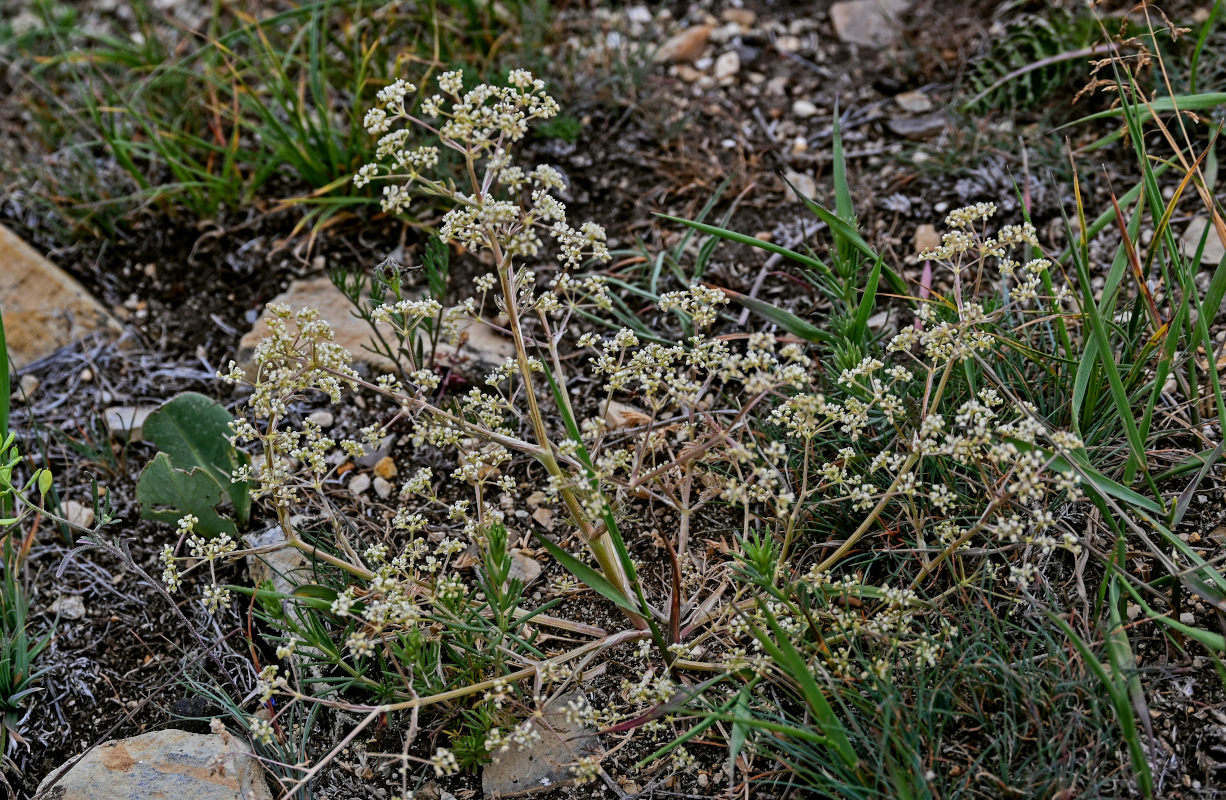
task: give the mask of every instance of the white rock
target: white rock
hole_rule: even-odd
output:
[[[317,410],[306,417],[307,420],[317,425],[322,429],[327,429],[332,427],[335,421],[334,415],[329,410]]]
[[[805,196],[811,199],[816,195],[817,187],[816,181],[810,175],[791,170],[785,173],[786,179],[801,193]],[[796,196],[789,187],[786,192],[790,198],[798,202],[800,198]]]
[[[781,53],[794,53],[800,50],[802,46],[802,42],[799,37],[792,35],[784,35],[776,38],[774,45],[777,51]]]
[[[104,797],[119,800],[164,800],[171,797],[180,800],[272,800],[262,769],[245,742],[229,734],[200,734],[177,730],[160,730],[121,740],[112,740],[92,749],[76,762],[69,762],[46,777],[35,795],[44,800],[99,800]]]
[[[94,511],[92,505],[86,505],[72,500],[68,500],[63,503],[64,518],[71,524],[83,529],[90,529],[94,526],[95,518]]]
[[[894,101],[901,109],[910,113],[925,113],[932,110],[933,106],[932,100],[922,91],[913,91],[899,94],[894,97]]]
[[[39,380],[34,374],[26,373],[20,377],[18,397],[24,400],[31,399],[40,386]]]
[[[280,526],[273,526],[262,532],[248,535],[244,538],[248,546],[253,549],[274,548],[264,552],[247,555],[248,571],[253,585],[258,586],[267,581],[271,581],[274,591],[284,594],[291,594],[298,586],[311,581],[311,569],[309,560],[300,550],[288,546]],[[295,516],[291,520],[292,525],[299,524],[304,518]]]
[[[736,75],[739,71],[741,67],[741,62],[739,54],[734,50],[721,54],[716,60],[714,66],[714,77],[718,80],[722,80]]]
[[[809,101],[804,99],[798,99],[792,105],[792,114],[801,119],[806,119],[816,115],[818,113],[818,109],[816,105]]]
[[[644,5],[631,6],[626,8],[625,13],[627,21],[634,23],[643,24],[650,23],[653,18],[650,9]]]
[[[82,597],[78,595],[60,595],[50,606],[51,613],[67,620],[80,620],[86,615],[86,608]]]
[[[118,441],[140,441],[144,423],[150,414],[157,410],[157,406],[117,406],[105,409],[104,420],[110,437]]]
[[[836,35],[844,42],[869,47],[884,47],[897,41],[899,31],[898,18],[910,6],[910,0],[844,0],[833,4],[830,9],[830,15]]]
[[[393,484],[388,480],[382,477],[375,477],[373,481],[373,485],[378,498],[385,499],[389,498],[394,488]]]
[[[348,488],[351,494],[355,496],[359,496],[366,492],[372,485],[372,478],[367,474],[363,473],[359,473],[352,478],[348,484]]]

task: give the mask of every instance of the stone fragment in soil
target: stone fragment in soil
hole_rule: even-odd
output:
[[[329,410],[317,410],[306,417],[307,420],[317,425],[322,429],[327,429],[332,427],[335,421],[334,415]]]
[[[92,528],[95,521],[94,511],[92,505],[83,504],[72,500],[68,500],[63,503],[64,518],[72,525],[76,526],[83,529],[88,529]]]
[[[713,26],[708,24],[689,27],[678,32],[666,41],[655,54],[654,59],[657,63],[670,62],[692,62],[700,58],[708,42]]]
[[[651,417],[642,410],[630,405],[616,401],[610,401],[604,410],[605,423],[610,430],[614,430],[646,424],[650,422]]]
[[[926,223],[919,226],[916,230],[913,240],[913,247],[916,254],[937,249],[941,244],[941,238],[937,232],[935,226],[931,224]]]
[[[910,6],[910,0],[844,0],[833,4],[830,9],[830,16],[836,34],[843,42],[869,47],[885,47],[896,42],[899,36],[898,17]]]
[[[385,356],[371,352],[368,348],[374,345],[372,329],[366,321],[353,315],[354,307],[347,297],[326,277],[293,281],[287,290],[273,299],[270,304],[285,304],[295,311],[305,307],[318,309],[321,318],[329,323],[333,330],[335,342],[349,351],[357,362],[365,363],[378,373],[394,370],[394,364]],[[251,330],[242,337],[238,345],[237,363],[251,376],[255,347],[270,334],[269,322],[276,316],[266,307]],[[381,331],[388,342],[395,342],[390,326],[381,324]]]
[[[15,394],[16,399],[26,401],[33,398],[41,384],[40,380],[33,374],[28,373],[21,376],[18,386],[18,390]]]
[[[50,613],[63,619],[74,621],[82,619],[86,613],[86,608],[82,597],[78,595],[60,595],[50,606]]]
[[[599,754],[602,749],[593,728],[568,722],[565,712],[567,704],[575,701],[586,704],[586,697],[576,690],[556,698],[543,711],[542,718],[533,721],[540,738],[522,751],[511,746],[507,751],[495,754],[495,761],[484,767],[482,773],[482,788],[486,800],[512,797],[537,792],[545,792],[570,782],[574,776],[568,767],[582,757]]]
[[[552,531],[554,524],[554,513],[552,509],[543,506],[536,508],[532,513],[530,517],[547,530]]]
[[[364,473],[360,473],[351,480],[348,485],[349,492],[355,496],[359,496],[365,493],[372,485],[372,480],[370,476]]]
[[[397,475],[398,470],[394,461],[390,456],[384,456],[374,465],[374,471],[377,476],[386,480],[389,480]]]
[[[811,198],[815,196],[817,189],[816,181],[810,175],[792,170],[790,170],[785,173],[786,180],[798,191],[806,197]],[[789,199],[795,202],[801,202],[800,198],[793,191],[791,187],[788,187],[787,192]]]
[[[931,138],[943,132],[947,126],[948,120],[944,113],[938,112],[922,116],[914,117],[901,117],[888,120],[887,125],[891,132],[908,139],[919,140]]]
[[[373,481],[373,485],[377,496],[382,499],[388,499],[391,495],[394,488],[392,483],[382,477],[376,477]]]
[[[136,442],[141,440],[143,425],[150,414],[157,410],[158,406],[115,406],[105,410],[104,419],[106,427],[111,438],[117,441],[127,441]]]
[[[792,112],[794,116],[803,119],[809,118],[819,113],[817,106],[808,100],[800,99],[794,102],[792,106]]]
[[[912,91],[899,94],[894,97],[895,103],[905,112],[919,114],[930,112],[933,108],[933,102],[923,91]]]
[[[311,566],[307,558],[300,550],[288,546],[283,532],[279,526],[273,526],[264,531],[245,536],[247,545],[252,548],[276,548],[266,552],[251,554],[246,557],[248,570],[253,586],[257,587],[267,581],[271,581],[274,591],[284,594],[292,593],[298,587],[311,581]],[[295,517],[290,519],[293,525],[301,524],[305,518]]]
[[[734,50],[721,54],[716,60],[714,64],[714,77],[718,80],[729,79],[734,76],[739,72],[741,65],[741,60],[739,54]]]
[[[1180,239],[1180,248],[1184,255],[1190,258],[1195,256],[1206,227],[1209,223],[1207,217],[1199,216],[1191,220]],[[1226,253],[1222,242],[1214,228],[1211,225],[1201,257],[1201,265],[1217,265]]]
[[[479,380],[483,382],[488,373],[516,356],[514,340],[489,324],[475,320],[468,320],[461,329],[457,346],[440,343],[435,354],[435,362],[440,366],[449,368],[473,380]]]
[[[388,456],[395,442],[395,436],[389,435],[380,440],[375,446],[366,445],[373,448],[370,451],[355,460],[355,462],[359,467],[366,468],[371,468]]]
[[[518,549],[512,549],[511,554],[512,560],[508,575],[509,579],[517,579],[526,586],[538,577],[542,571],[542,566],[534,559]]]
[[[199,734],[176,730],[160,730],[125,739],[109,741],[91,750],[75,764],[69,762],[45,778],[35,796],[41,800],[97,800],[102,797],[117,800],[162,800],[170,798],[189,798],[193,800],[272,800],[262,769],[244,742],[228,734]]]
[[[721,13],[721,17],[724,21],[738,24],[746,28],[752,28],[756,20],[756,15],[754,11],[748,9],[728,8]]]
[[[9,357],[18,369],[48,356],[62,347],[93,333],[104,332],[117,337],[122,334],[122,328],[116,319],[76,281],[59,268],[44,258],[6,227],[0,224],[0,307],[2,311]]]

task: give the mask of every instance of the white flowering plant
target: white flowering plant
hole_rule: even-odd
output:
[[[360,729],[388,716],[409,715],[401,775],[441,777],[535,744],[559,704],[568,721],[655,742],[678,772],[695,771],[692,737],[718,723],[732,723],[730,780],[751,728],[769,748],[801,740],[832,755],[848,793],[888,783],[870,768],[873,742],[854,712],[877,690],[911,703],[921,681],[958,660],[962,641],[983,642],[945,613],[949,599],[973,588],[1021,603],[1087,557],[1084,519],[1126,505],[1150,512],[1164,508],[1095,469],[1083,436],[1100,430],[1050,397],[1070,370],[1069,341],[1092,312],[1057,259],[1043,256],[1032,224],[995,225],[996,206],[984,202],[950,212],[940,245],[918,257],[931,266],[896,333],[879,335],[870,324],[878,283],[901,281],[860,238],[848,201],[819,215],[836,232],[835,267],[820,283],[842,320],[832,332],[756,304],[781,332],[721,330],[730,294],[695,280],[654,297],[658,310],[682,318],[682,335],[618,326],[592,330],[586,321],[611,315],[610,286],[581,265],[608,261],[604,231],[593,222],[573,226],[556,194],[565,179],[551,166],[522,167],[512,154],[530,125],[558,113],[540,81],[517,69],[503,86],[465,87],[459,72],[440,75],[436,93],[413,104],[418,88],[400,80],[385,88],[364,123],[378,141],[375,160],[357,172],[356,185],[381,185],[384,210],[401,214],[423,193],[449,206],[426,255],[440,264],[448,246],[491,267],[450,307],[442,283],[416,298],[393,277],[366,307],[370,321],[394,330],[384,352],[398,367],[384,376],[361,374],[315,310],[280,308],[249,374],[233,366],[223,377],[252,391],[233,438],[256,451],[253,464],[235,473],[275,514],[286,544],[307,558],[313,582],[287,593],[221,585],[217,566],[243,553],[232,540],[196,538],[190,517],[180,523],[190,556],[165,553],[165,581],[175,589],[192,570],[206,576],[203,603],[221,614],[244,592],[273,636],[277,662],[260,665],[249,730],[263,743],[287,741],[282,722],[312,703],[362,712]],[[335,489],[343,470],[391,435],[418,461],[382,513],[338,514]],[[472,321],[493,327],[511,340],[514,354],[461,396],[443,384],[433,350]],[[387,412],[346,438],[301,417],[301,404],[320,398],[374,397]],[[636,673],[595,701],[568,698],[600,656]],[[576,781],[600,779],[602,758],[575,747],[570,767]],[[622,613],[626,625],[589,624],[591,589]],[[552,556],[539,598],[522,562]],[[412,741],[427,710],[438,707],[429,743]],[[297,776],[292,788],[307,785],[326,759]],[[529,517],[554,533],[525,532]],[[821,270],[818,258],[791,253],[803,264]],[[695,709],[704,718],[685,735]]]

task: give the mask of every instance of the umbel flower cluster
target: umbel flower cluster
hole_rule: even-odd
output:
[[[675,514],[682,589],[692,592],[702,580],[690,559],[690,522],[703,507],[719,502],[741,517],[743,531],[763,530],[782,541],[778,569],[791,563],[798,537],[815,502],[857,523],[837,550],[774,580],[801,583],[827,610],[817,618],[782,605],[769,608],[787,633],[805,639],[815,618],[837,630],[848,645],[825,653],[832,673],[853,677],[849,651],[860,640],[885,643],[874,674],[884,676],[896,657],[932,663],[955,632],[921,630],[918,587],[926,575],[976,542],[1020,583],[1033,581],[1046,554],[1080,545],[1058,509],[1079,499],[1077,477],[1054,466],[1081,445],[1073,436],[1046,429],[1033,410],[990,381],[1000,325],[1064,298],[1046,295],[1048,261],[1012,261],[1015,250],[1034,246],[1034,229],[1020,226],[985,232],[995,208],[985,204],[953,212],[941,247],[926,255],[947,265],[952,291],[919,303],[915,321],[877,353],[848,364],[829,387],[802,342],[768,333],[711,335],[727,297],[699,284],[660,297],[659,308],[682,319],[690,333],[680,342],[643,341],[633,330],[584,331],[575,320],[607,311],[612,301],[602,278],[571,272],[585,260],[608,261],[604,229],[588,221],[573,227],[555,193],[564,179],[553,167],[515,164],[511,149],[532,123],[558,113],[539,80],[516,70],[505,87],[481,85],[464,92],[459,72],[438,77],[438,93],[419,100],[417,87],[400,80],[382,90],[365,126],[379,138],[375,162],[360,168],[355,184],[382,183],[384,210],[400,213],[420,191],[452,203],[438,232],[445,241],[491,259],[494,271],[475,280],[472,294],[446,313],[451,321],[470,316],[507,334],[515,352],[462,397],[438,402],[439,375],[429,368],[365,379],[315,310],[277,307],[269,338],[256,349],[252,374],[232,365],[222,378],[252,387],[247,417],[234,426],[234,441],[258,452],[251,468],[234,474],[274,508],[287,543],[346,581],[328,607],[337,642],[322,649],[288,618],[280,651],[289,673],[265,668],[259,697],[280,693],[302,702],[300,659],[330,653],[359,685],[378,685],[376,675],[405,675],[411,686],[377,689],[382,697],[419,698],[418,673],[397,665],[414,648],[473,629],[474,620],[512,618],[520,610],[514,584],[502,567],[508,557],[507,530],[526,506],[557,508],[561,542],[619,592],[645,667],[642,683],[624,685],[620,704],[572,707],[569,714],[600,726],[614,725],[672,697],[676,683],[652,670],[651,650],[671,667],[762,672],[769,668],[748,631],[758,617],[741,603],[709,605],[686,621],[686,628],[727,636],[728,649],[658,641],[659,619],[618,539],[653,537],[641,504]],[[482,656],[470,698],[491,721],[482,741],[490,757],[534,741],[543,703],[576,680],[569,653],[543,654],[508,636]],[[304,540],[293,519],[308,507],[331,508],[326,496],[342,465],[391,433],[410,435],[414,453],[449,451],[456,461],[448,473],[413,464],[385,516],[349,520],[335,543]],[[910,530],[921,567],[911,586],[870,586],[839,571],[842,556],[879,528]],[[294,412],[299,401],[322,394],[335,403],[352,390],[379,394],[396,405],[396,414],[339,439]],[[180,525],[195,558],[211,572],[205,602],[214,611],[230,600],[213,575],[214,562],[235,552],[234,542],[200,540],[189,518]],[[442,311],[435,300],[409,298],[375,309],[374,316],[408,333]],[[1001,300],[985,307],[975,295],[991,268],[1001,276]],[[422,762],[442,775],[459,768],[453,751],[443,747]],[[597,387],[598,404],[580,403],[569,394],[579,374]],[[536,676],[532,693],[507,678],[507,656]],[[838,597],[876,597],[875,613],[854,614]],[[181,585],[180,558],[170,549],[163,556],[167,584]],[[585,755],[573,767],[581,780],[597,775],[598,761]],[[443,150],[453,153],[458,175],[438,175]],[[273,737],[276,717],[251,723],[260,737]],[[979,365],[984,380],[968,386],[965,365]],[[576,585],[568,578],[551,587],[561,597]],[[773,438],[761,435],[760,416],[776,427]],[[642,730],[663,735],[667,726],[659,719]],[[680,747],[674,760],[679,769],[692,761]],[[439,675],[461,667],[437,665]]]

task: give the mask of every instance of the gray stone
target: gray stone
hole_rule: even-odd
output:
[[[73,621],[82,619],[86,613],[86,608],[82,597],[78,595],[60,595],[50,606],[51,613],[64,619]]]
[[[830,10],[831,20],[837,36],[844,42],[869,47],[885,47],[897,41],[899,32],[898,17],[910,6],[910,0],[844,0],[833,4]]]
[[[123,329],[112,315],[77,282],[56,266],[44,258],[7,228],[0,224],[0,301],[9,356],[18,369],[48,356],[60,348],[89,334],[102,331],[118,337]]]
[[[543,714],[533,722],[541,737],[529,747],[519,751],[513,744],[506,752],[495,753],[493,762],[484,767],[482,774],[482,787],[485,798],[491,800],[551,790],[561,784],[569,783],[573,777],[569,767],[581,757],[598,755],[602,749],[593,729],[568,722],[565,712],[568,703],[574,701],[586,704],[586,698],[577,691],[560,696],[543,709]]]
[[[1180,239],[1180,250],[1190,259],[1195,256],[1206,227],[1209,223],[1207,217],[1195,217],[1188,225]],[[1216,231],[1210,228],[1201,257],[1201,265],[1217,265],[1226,253],[1221,240]]]
[[[537,578],[542,573],[542,565],[519,549],[513,549],[510,554],[512,560],[508,578],[517,579],[525,586]]]
[[[945,114],[940,112],[922,116],[912,117],[902,117],[890,119],[887,123],[888,128],[893,133],[908,139],[919,140],[931,138],[943,132],[947,126],[948,120]]]
[[[372,485],[372,480],[370,476],[364,473],[360,473],[352,478],[348,484],[348,488],[351,494],[355,496],[359,496],[365,493]]]
[[[121,740],[112,740],[92,749],[74,765],[70,762],[43,780],[35,800],[202,800],[272,800],[261,766],[244,742],[228,734],[199,734],[176,730],[160,730]]]

